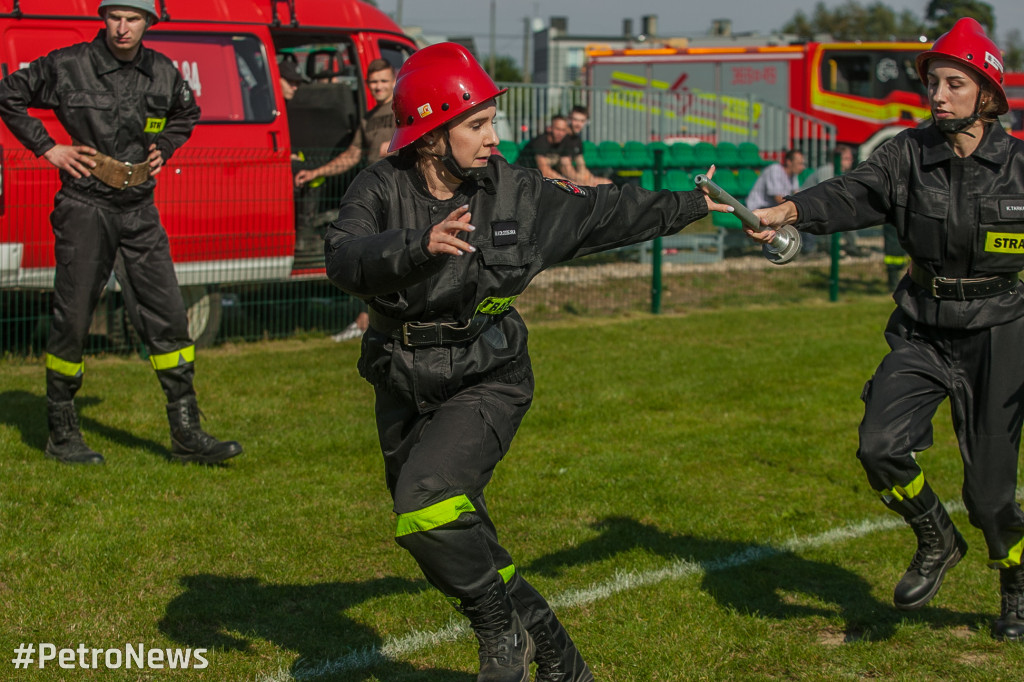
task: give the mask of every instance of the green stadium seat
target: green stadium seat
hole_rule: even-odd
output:
[[[588,168],[594,168],[601,165],[601,159],[597,145],[587,139],[586,141],[583,141],[582,146],[584,161]]]
[[[694,149],[692,145],[684,143],[679,142],[672,144],[669,148],[669,159],[667,165],[682,169],[683,168],[689,168],[695,166],[694,157]]]
[[[615,168],[623,167],[623,151],[621,145],[614,141],[605,140],[598,144],[598,149],[601,162],[597,165]]]
[[[651,190],[655,190],[655,177],[654,170],[643,170],[640,181],[640,186],[644,189]]]
[[[799,184],[802,186],[805,181],[816,169],[812,168],[806,168],[798,175]]]
[[[737,145],[731,142],[724,141],[717,144],[715,152],[715,162],[717,166],[722,167],[734,168],[740,165],[739,160],[739,154]]]
[[[628,168],[647,168],[653,166],[653,161],[645,144],[638,141],[628,141],[623,145],[622,152],[622,166]]]
[[[738,174],[729,169],[721,168],[716,168],[716,172],[713,179],[721,188],[735,197],[742,198],[741,193],[741,187],[738,180]],[[724,213],[714,212],[712,215],[712,224],[727,229],[741,229],[743,226],[741,221],[732,213]]]
[[[655,152],[660,150],[662,153],[662,163],[663,167],[667,167],[669,164],[669,158],[668,145],[660,141],[655,141],[647,143],[647,150],[652,166],[655,164]]]
[[[712,180],[721,188],[733,196],[737,196],[740,187],[736,173],[726,168],[716,167],[716,171]]]
[[[520,149],[516,142],[503,140],[498,143],[498,152],[510,163],[515,163],[519,155]]]
[[[716,156],[715,147],[711,143],[702,141],[694,145],[694,159],[693,163],[694,167],[702,168],[703,172],[707,170],[709,166],[715,163]]]
[[[739,161],[737,165],[753,168],[760,168],[770,163],[762,158],[760,151],[756,144],[752,142],[741,142],[737,147]]]
[[[695,185],[693,181],[693,177],[685,170],[672,168],[667,171],[665,177],[665,189],[669,189],[673,191],[686,191],[695,189]]]
[[[750,192],[759,175],[758,171],[752,168],[746,167],[738,169],[737,174],[738,189],[736,197],[746,197]]]
[[[731,213],[712,212],[712,224],[719,227],[737,230],[744,228],[741,220]]]

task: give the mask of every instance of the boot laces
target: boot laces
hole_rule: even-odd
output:
[[[1001,610],[1004,615],[1014,614],[1019,618],[1024,618],[1024,566],[1016,566],[1002,571],[1000,576],[1001,580]]]
[[[918,547],[907,570],[915,570],[926,575],[930,573],[941,563],[945,555],[944,548],[944,541],[942,534],[933,518],[928,517],[914,523],[913,528],[918,539]]]
[[[547,628],[542,625],[532,630],[530,634],[534,641],[536,648],[535,660],[538,665],[536,682],[560,682],[565,678],[565,674],[562,657]]]
[[[463,611],[470,620],[479,644],[479,655],[481,660],[486,658],[495,659],[504,665],[510,664],[512,651],[519,643],[518,639],[522,633],[513,631],[511,615],[506,613],[497,594],[490,594],[478,604],[464,607]]]
[[[188,401],[180,411],[180,417],[181,437],[192,450],[204,450],[219,444],[218,440],[203,430],[200,423],[201,417],[205,417],[196,402]]]

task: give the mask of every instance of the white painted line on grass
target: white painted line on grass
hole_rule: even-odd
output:
[[[623,592],[672,580],[735,568],[785,553],[818,548],[838,542],[859,538],[876,532],[890,530],[903,526],[905,521],[893,514],[833,529],[815,535],[795,538],[776,545],[753,546],[720,559],[703,562],[677,560],[660,569],[644,571],[624,571],[615,575],[611,580],[583,589],[567,591],[549,600],[555,609],[583,606]],[[450,621],[445,627],[435,631],[416,631],[399,638],[387,637],[384,644],[353,651],[337,658],[316,662],[298,661],[290,671],[282,668],[274,673],[257,675],[256,682],[286,682],[312,680],[316,678],[353,672],[386,663],[399,661],[411,654],[443,643],[453,641],[469,633],[470,629],[464,619]],[[961,501],[946,503],[947,510],[953,513],[965,510]]]

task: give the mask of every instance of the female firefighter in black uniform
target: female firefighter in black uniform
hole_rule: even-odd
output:
[[[633,186],[589,188],[543,178],[538,172],[511,166],[492,152],[499,142],[492,126],[499,89],[468,52],[457,44],[443,43],[414,52],[398,74],[393,103],[397,126],[389,151],[399,151],[360,173],[343,199],[338,218],[325,236],[327,275],[338,287],[368,302],[371,324],[363,339],[358,371],[375,387],[377,427],[397,523],[396,541],[413,555],[426,577],[469,618],[480,644],[480,681],[528,680],[530,662],[536,657],[539,681],[583,681],[593,679],[580,654],[542,596],[516,572],[511,556],[500,544],[484,500],[484,489],[531,403],[534,386],[525,325],[511,303],[541,270],[569,259],[673,233],[713,210],[732,210],[711,202],[701,191],[654,193]]]
[[[935,595],[946,571],[960,560],[968,547],[920,469],[916,454],[932,445],[931,419],[948,396],[964,465],[963,497],[971,523],[983,531],[992,567],[1000,569],[1001,614],[992,627],[997,639],[1024,640],[1024,515],[1015,499],[1021,429],[1024,416],[1024,364],[1020,358],[1024,332],[1024,292],[1017,275],[1024,267],[1024,143],[1007,135],[995,118],[1008,110],[1000,51],[974,19],[964,18],[917,58],[918,73],[927,86],[933,124],[901,132],[850,173],[795,195],[779,206],[756,211],[764,225],[774,228],[789,224],[818,235],[889,222],[896,226],[900,242],[911,258],[911,268],[893,295],[897,305],[885,333],[891,350],[864,389],[865,414],[859,429],[859,456],[871,484],[889,508],[901,514],[917,535],[918,550],[894,593],[894,605],[903,610],[919,609]],[[759,240],[771,239],[773,229],[752,236]]]

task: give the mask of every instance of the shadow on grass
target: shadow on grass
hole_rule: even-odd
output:
[[[24,444],[42,454],[45,450],[48,437],[47,412],[47,400],[45,396],[21,390],[0,392],[0,422],[18,429]],[[147,452],[171,462],[169,446],[139,437],[121,429],[113,428],[88,416],[95,407],[102,404],[102,399],[92,396],[83,396],[75,399],[81,430],[88,444],[92,435],[98,435],[131,449]],[[153,418],[161,418],[158,414]]]
[[[288,673],[299,679],[354,682],[374,680],[414,680],[428,682],[471,682],[476,676],[468,673],[441,669],[418,669],[406,663],[390,661],[375,653],[384,643],[373,629],[346,616],[346,610],[367,600],[390,594],[415,594],[429,588],[425,582],[388,577],[362,582],[340,582],[309,585],[264,583],[255,578],[199,574],[180,578],[185,591],[169,603],[158,628],[168,637],[186,646],[249,653],[253,639],[264,640],[299,655]]]
[[[599,536],[574,548],[546,556],[531,563],[525,570],[556,576],[562,567],[602,561],[632,550],[643,549],[676,563],[680,575],[702,574],[701,588],[722,606],[755,617],[778,619],[839,616],[844,622],[842,641],[885,640],[893,636],[898,625],[905,621],[921,623],[933,628],[963,627],[977,630],[977,623],[988,619],[984,614],[955,612],[932,606],[910,613],[897,611],[890,603],[881,603],[872,596],[872,586],[861,576],[840,566],[806,559],[790,551],[767,545],[749,544],[667,533],[653,526],[626,517],[611,517],[595,524]],[[907,547],[908,560],[914,549],[912,536]]]

